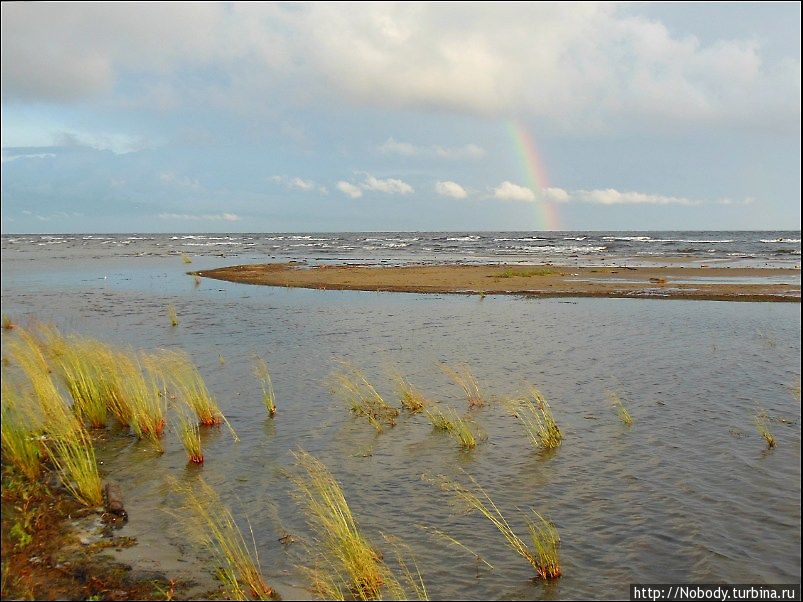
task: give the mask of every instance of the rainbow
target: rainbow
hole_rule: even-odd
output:
[[[556,203],[547,202],[543,200],[541,191],[549,187],[549,182],[546,169],[540,153],[534,139],[528,130],[521,122],[512,120],[507,123],[507,127],[513,142],[518,160],[521,166],[526,185],[534,191],[538,200],[535,205],[537,209],[537,229],[546,230],[562,230]]]

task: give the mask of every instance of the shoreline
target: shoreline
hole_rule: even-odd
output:
[[[289,263],[269,263],[231,266],[221,268],[187,272],[191,275],[237,283],[311,289],[478,295],[518,295],[541,297],[584,297],[703,300],[757,302],[800,302],[800,269],[779,268],[663,267],[533,265],[529,266],[501,264],[473,265],[417,265],[393,267],[382,267],[362,265],[328,265],[312,267]]]

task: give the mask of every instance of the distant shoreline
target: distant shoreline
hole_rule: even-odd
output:
[[[383,267],[360,265],[331,265],[310,267],[287,263],[270,263],[232,266],[215,269],[189,272],[193,275],[232,282],[259,285],[316,289],[424,293],[490,295],[528,295],[540,297],[590,297],[772,302],[800,302],[800,270],[783,268],[661,267],[646,267],[531,265],[417,265],[398,267]]]

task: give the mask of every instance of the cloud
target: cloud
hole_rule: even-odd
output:
[[[47,152],[39,153],[27,153],[7,154],[4,148],[0,160],[3,163],[25,159],[42,159],[53,158],[57,156],[56,154]]]
[[[159,180],[164,184],[173,187],[190,190],[199,191],[203,189],[203,187],[197,179],[193,179],[187,176],[180,175],[172,171],[159,174]]]
[[[357,186],[345,181],[338,181],[336,186],[341,192],[350,197],[354,199],[361,197],[363,194],[362,190]]]
[[[210,214],[189,214],[167,213],[158,213],[157,218],[165,220],[194,221],[221,221],[232,222],[241,220],[240,216],[232,213]]]
[[[483,148],[473,143],[462,146],[452,147],[446,147],[437,145],[433,146],[421,146],[406,142],[397,141],[391,137],[382,144],[379,148],[380,152],[384,154],[393,154],[405,157],[410,157],[419,156],[432,158],[432,157],[450,160],[470,160],[482,158],[487,154]]]
[[[324,195],[328,194],[328,190],[326,187],[318,185],[315,181],[298,177],[289,178],[285,176],[277,175],[273,175],[270,179],[275,182],[284,184],[288,188],[302,191],[303,192],[317,192]]]
[[[440,195],[462,200],[468,196],[468,192],[458,183],[451,181],[438,181],[435,185],[436,192]]]
[[[535,193],[529,188],[512,183],[508,181],[504,181],[494,189],[493,194],[494,198],[505,201],[530,202],[534,202],[536,199]]]
[[[405,195],[413,193],[414,189],[407,183],[401,180],[392,178],[386,179],[380,179],[368,174],[361,186],[365,190],[380,192],[388,194],[398,194]]]
[[[630,191],[620,191],[610,188],[602,189],[567,191],[561,188],[553,187],[542,189],[539,196],[543,201],[565,203],[574,202],[603,205],[668,205],[691,206],[708,204],[729,205],[746,205],[752,203],[753,199],[749,198],[741,201],[736,201],[726,198],[709,201],[678,196],[673,196]]]
[[[770,52],[756,38],[741,34],[704,41],[694,35],[676,34],[659,20],[637,15],[638,6],[613,3],[360,3],[359,7],[341,3],[302,4],[106,4],[2,3],[2,87],[4,99],[67,103],[111,96],[148,98],[161,85],[169,102],[153,99],[154,108],[180,109],[184,102],[205,102],[238,110],[265,104],[266,95],[293,104],[316,98],[365,106],[501,116],[537,116],[567,125],[607,123],[617,117],[623,124],[645,119],[657,123],[797,124],[800,118],[800,51]],[[164,86],[203,71],[227,77],[192,78],[192,85]],[[799,10],[791,7],[788,18],[799,19]]]

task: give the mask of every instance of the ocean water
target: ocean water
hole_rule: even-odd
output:
[[[309,559],[301,543],[283,547],[277,540],[288,531],[301,541],[310,535],[283,471],[294,469],[290,451],[302,447],[326,463],[339,481],[365,533],[382,549],[384,532],[409,544],[433,599],[517,599],[608,598],[627,595],[630,582],[799,582],[801,561],[801,413],[792,391],[800,382],[800,308],[798,304],[609,299],[541,299],[282,289],[204,280],[198,287],[185,271],[238,263],[272,260],[408,262],[438,260],[477,260],[565,258],[577,261],[600,254],[612,261],[645,257],[648,249],[666,245],[666,257],[676,257],[685,243],[721,249],[702,259],[790,266],[799,262],[799,233],[718,233],[650,233],[651,240],[604,241],[599,232],[589,241],[531,240],[532,246],[606,246],[605,252],[498,255],[499,249],[527,246],[524,234],[275,235],[193,235],[8,236],[2,242],[2,311],[21,323],[36,319],[123,346],[145,349],[180,347],[190,352],[241,440],[236,444],[224,429],[204,432],[205,466],[191,468],[174,434],[168,433],[161,457],[131,436],[111,431],[98,446],[103,472],[122,485],[131,520],[118,534],[136,537],[140,544],[119,554],[123,560],[212,586],[212,565],[204,551],[189,544],[174,515],[178,501],[165,485],[169,477],[189,483],[201,477],[214,486],[245,528],[250,524],[267,579],[287,598],[309,597],[299,566]],[[463,452],[420,417],[402,415],[397,426],[380,435],[335,400],[325,382],[340,357],[360,366],[384,396],[395,399],[387,369],[396,367],[429,397],[464,413],[468,406],[439,364],[470,364],[491,401],[537,384],[550,402],[565,436],[562,446],[547,456],[533,450],[520,427],[496,401],[471,413],[488,437],[472,452]],[[488,520],[465,512],[423,476],[474,477],[503,509],[516,529],[526,536],[520,510],[536,509],[553,519],[561,535],[564,576],[553,584],[534,581],[532,567],[510,550]],[[273,420],[266,417],[252,369],[255,352],[271,365],[279,412]],[[769,452],[751,422],[757,408],[766,408],[779,445]],[[479,567],[474,557],[423,529],[436,526],[481,555],[495,568]],[[632,428],[621,424],[605,396],[610,389],[625,400],[635,420]],[[358,246],[329,252],[290,245],[319,243]],[[175,305],[181,324],[172,329],[166,314],[167,304]],[[362,249],[381,242],[412,245],[385,249]],[[656,242],[678,238],[719,243]],[[192,255],[192,265],[182,263],[180,252]]]

